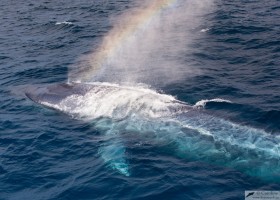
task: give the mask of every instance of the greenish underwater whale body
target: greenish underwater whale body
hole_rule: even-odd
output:
[[[100,147],[98,152],[107,165],[126,176],[131,175],[131,170],[129,166],[129,162],[126,158],[125,140],[128,135],[137,134],[137,138],[142,138],[146,141],[151,141],[151,144],[168,147],[177,156],[194,161],[201,161],[221,166],[232,168],[251,176],[257,177],[267,181],[280,182],[280,138],[269,134],[262,130],[240,125],[208,114],[203,111],[179,101],[171,96],[159,93],[146,87],[140,86],[123,86],[115,84],[94,82],[96,83],[80,83],[60,84],[31,88],[26,92],[26,96],[35,102],[44,106],[61,111],[76,118],[88,121],[94,121],[94,126],[104,134],[104,143]]]

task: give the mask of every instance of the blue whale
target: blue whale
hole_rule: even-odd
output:
[[[125,139],[129,136],[137,134],[137,136],[154,145],[164,146],[171,150],[174,155],[188,160],[205,162],[234,169],[251,176],[257,177],[263,180],[276,182],[280,182],[280,138],[272,135],[262,130],[240,125],[219,117],[206,113],[203,109],[199,109],[180,101],[169,95],[159,93],[143,85],[137,86],[123,86],[115,84],[94,82],[96,83],[65,83],[31,88],[26,91],[26,96],[33,101],[44,106],[63,112],[75,118],[87,121],[94,121],[94,126],[104,134],[104,142],[99,148],[98,152],[104,161],[109,166],[125,176],[130,176],[131,170],[129,166],[129,162],[126,157]]]

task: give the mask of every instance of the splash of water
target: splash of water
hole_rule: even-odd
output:
[[[70,71],[69,76],[69,81],[103,81],[119,83],[123,82],[130,83],[138,83],[140,82],[152,85],[175,82],[201,72],[186,61],[185,55],[191,50],[191,43],[199,35],[199,31],[193,31],[202,24],[203,16],[208,13],[213,6],[213,0],[198,1],[182,0],[156,0],[154,1],[141,1],[141,5],[126,12],[113,21],[114,27],[103,40],[99,48],[89,55],[82,56],[79,61],[79,65]]]
[[[204,99],[197,102],[196,103],[194,106],[194,107],[199,108],[203,108],[205,107],[207,103],[211,102],[222,103],[227,103],[231,104],[232,102],[229,100],[218,98],[214,98],[216,99]]]

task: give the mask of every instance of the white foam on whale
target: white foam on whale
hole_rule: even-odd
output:
[[[139,86],[122,86],[117,84],[105,83],[96,83],[88,83],[92,88],[85,94],[75,94],[67,96],[57,104],[53,104],[43,100],[39,102],[42,104],[60,110],[71,115],[82,117],[80,118],[95,119],[101,117],[109,117],[115,119],[119,119],[127,117],[134,114],[141,115],[144,117],[149,117],[153,118],[173,115],[174,111],[179,112],[188,107],[170,95],[161,94],[147,87]]]

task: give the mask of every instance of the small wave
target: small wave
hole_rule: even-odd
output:
[[[199,31],[205,33],[203,32],[207,32],[211,29],[207,28],[204,28],[206,29],[202,29]]]
[[[232,101],[220,98],[214,98],[216,99],[212,99],[208,100],[208,99],[198,101],[193,107],[198,108],[203,108],[205,107],[207,103],[211,102],[222,103],[232,103]]]
[[[63,22],[56,22],[55,25],[62,25],[60,24],[68,25],[72,25],[74,23],[66,21],[61,21]]]

